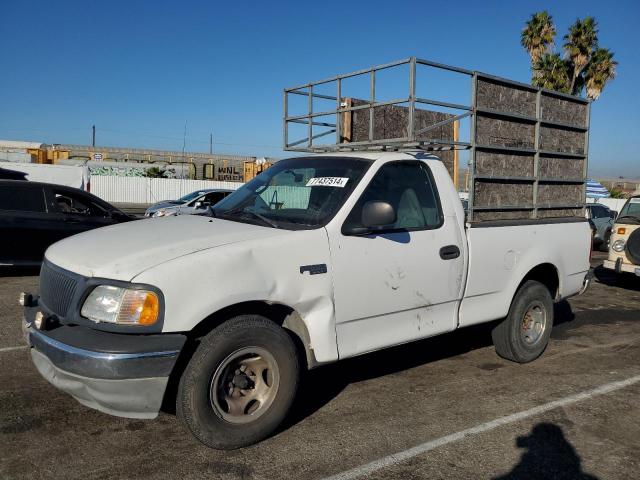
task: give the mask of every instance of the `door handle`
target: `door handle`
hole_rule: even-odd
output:
[[[457,258],[460,256],[460,249],[455,245],[449,245],[441,248],[439,254],[440,252],[440,257],[444,260],[449,260]]]

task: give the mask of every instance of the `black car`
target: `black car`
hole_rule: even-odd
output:
[[[0,266],[13,265],[39,265],[48,246],[66,237],[92,229],[135,219],[95,196],[76,188],[44,183],[15,180],[0,180]]]

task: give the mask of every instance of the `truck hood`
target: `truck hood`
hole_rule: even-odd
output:
[[[89,277],[98,277],[129,281],[143,271],[175,258],[224,245],[246,241],[257,240],[289,233],[289,231],[201,216],[185,215],[181,216],[134,221],[93,230],[70,237],[54,244],[46,250],[45,258],[52,263],[70,271]]]

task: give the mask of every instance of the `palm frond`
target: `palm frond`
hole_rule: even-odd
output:
[[[521,34],[521,44],[528,52],[531,58],[532,64],[536,63],[544,53],[546,53],[552,48],[556,32],[552,17],[547,11],[543,11],[532,14]]]
[[[587,93],[587,97],[592,100],[598,99],[606,84],[616,76],[616,67],[619,63],[613,59],[614,54],[609,49],[603,48],[597,48],[592,55],[589,63],[585,69],[585,82]]]

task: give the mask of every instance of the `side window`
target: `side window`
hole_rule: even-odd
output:
[[[345,225],[356,227],[362,226],[361,222],[363,205],[371,201],[383,201],[391,204],[396,213],[396,221],[385,230],[420,230],[437,228],[442,225],[443,217],[432,177],[428,168],[423,162],[401,161],[386,164],[378,171],[356,204],[346,220]]]
[[[206,202],[208,202],[212,205],[216,204],[218,202],[223,199],[225,195],[224,192],[210,192],[205,196],[203,200]]]
[[[20,211],[29,212],[46,212],[45,206],[44,193],[42,188],[36,188],[17,186],[2,186],[0,189],[0,210]]]
[[[53,190],[54,201],[59,211],[63,213],[87,216],[87,217],[100,216],[105,216],[105,211],[104,210],[84,196],[65,190],[59,191]]]
[[[595,206],[594,209],[594,218],[603,218],[608,217],[604,208],[600,206]]]

